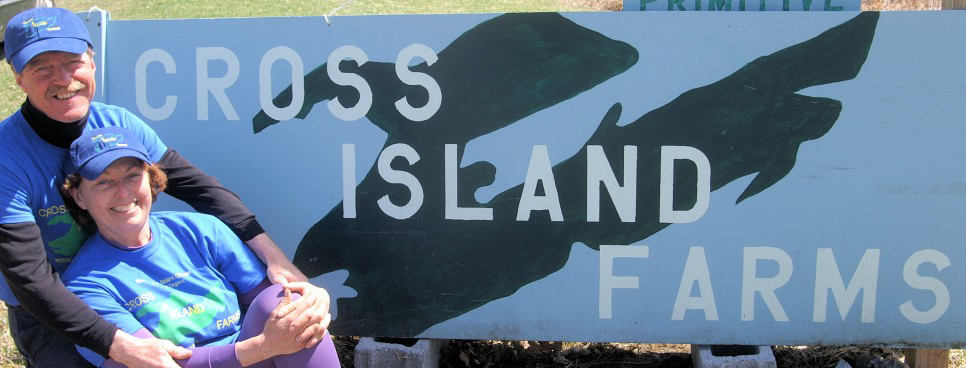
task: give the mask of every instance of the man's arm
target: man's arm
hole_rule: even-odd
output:
[[[65,287],[48,262],[40,234],[40,229],[34,222],[11,224],[0,224],[0,269],[12,291],[25,310],[49,328],[60,333],[73,343],[86,347],[103,356],[107,357],[117,328],[102,318]]]
[[[159,163],[169,178],[166,193],[187,203],[197,211],[215,216],[227,225],[238,237],[242,239],[267,266],[268,277],[274,283],[282,283],[308,280],[288,259],[267,234],[238,196],[223,186],[213,177],[209,176],[189,162],[174,150],[168,148]]]
[[[265,233],[263,233],[245,242],[254,253],[267,265],[266,275],[274,284],[285,284],[291,282],[307,282],[307,277],[292,264],[272,239]]]
[[[150,335],[137,337],[128,334],[119,329],[115,336],[115,342],[112,346],[108,362],[114,362],[127,367],[162,368],[180,368],[174,359],[188,359],[192,356],[193,352],[187,349],[174,345],[171,341],[157,339]]]
[[[185,349],[171,347],[171,343],[156,339],[146,340],[134,339],[101,317],[74,294],[66,288],[48,262],[40,236],[40,229],[34,222],[11,224],[0,224],[0,268],[9,286],[23,308],[50,329],[59,333],[75,344],[86,347],[102,356],[122,360],[130,366],[149,367],[178,367],[171,358],[180,359],[190,357],[191,352]]]

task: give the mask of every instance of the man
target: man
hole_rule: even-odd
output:
[[[74,348],[75,343],[130,366],[147,367],[177,367],[171,357],[184,358],[191,353],[165,341],[134,338],[104,320],[65,288],[58,276],[66,267],[87,235],[68,214],[55,185],[63,182],[62,167],[70,143],[87,130],[105,126],[123,126],[136,132],[169,176],[169,194],[187,202],[197,210],[214,215],[224,222],[266,263],[270,280],[275,283],[306,280],[268,236],[238,197],[164,145],[151,128],[124,108],[90,102],[95,92],[95,65],[92,59],[93,46],[86,28],[77,16],[65,9],[38,8],[25,11],[11,19],[5,34],[5,53],[19,87],[28,95],[20,110],[0,123],[0,269],[7,283],[0,282],[0,298],[8,304],[12,336],[30,366],[46,367],[87,365]],[[327,311],[314,311],[317,323]]]

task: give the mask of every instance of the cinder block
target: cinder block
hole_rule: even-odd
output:
[[[777,368],[777,363],[770,346],[721,345],[691,345],[692,365],[696,368]]]
[[[407,339],[388,339],[384,341],[377,341],[376,339],[363,337],[356,346],[354,352],[354,362],[356,368],[438,368],[442,348],[444,340],[418,339],[413,344],[397,343],[397,341],[402,342]]]

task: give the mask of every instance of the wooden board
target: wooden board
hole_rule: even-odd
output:
[[[912,368],[944,368],[948,366],[949,354],[949,350],[943,349],[906,349],[906,363]]]

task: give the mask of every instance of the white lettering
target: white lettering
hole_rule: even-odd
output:
[[[493,212],[492,208],[473,208],[459,207],[458,202],[458,171],[459,167],[458,158],[457,145],[453,144],[447,144],[444,146],[445,152],[445,208],[444,215],[446,219],[459,220],[493,220]]]
[[[828,292],[831,291],[843,321],[857,298],[859,291],[863,291],[861,318],[861,323],[873,323],[875,318],[875,310],[879,256],[879,249],[867,249],[857,267],[846,289],[832,250],[827,248],[822,248],[817,250],[816,271],[816,278],[813,311],[813,322],[826,322]]]
[[[692,309],[703,310],[705,315],[705,320],[712,321],[718,321],[718,315],[708,265],[703,247],[691,247],[690,249],[674,306],[672,314],[672,320],[683,320],[687,310]],[[691,296],[694,283],[698,283],[699,295],[694,297]]]
[[[411,197],[408,203],[402,206],[398,206],[392,203],[388,195],[381,197],[377,202],[382,211],[391,217],[398,219],[406,219],[414,215],[422,205],[424,197],[423,190],[420,183],[417,178],[408,172],[396,170],[392,169],[391,164],[396,157],[404,157],[411,166],[420,160],[419,155],[411,146],[401,143],[397,143],[386,148],[380,155],[378,161],[378,171],[381,177],[389,183],[397,184],[401,184],[407,187],[411,193]]]
[[[540,210],[548,210],[552,221],[563,221],[563,217],[548,152],[547,145],[535,145],[533,147],[526,179],[522,192],[517,214],[516,221],[529,221],[531,211]],[[537,182],[542,182],[545,196],[536,196]]]
[[[634,222],[636,218],[637,163],[637,146],[624,146],[624,164],[623,169],[624,185],[620,186],[608,160],[604,153],[603,147],[598,145],[588,145],[587,150],[587,222],[600,222],[600,183],[606,187],[617,212],[622,222]]]
[[[741,321],[753,321],[755,317],[755,293],[760,295],[776,321],[790,321],[775,294],[775,290],[786,284],[792,275],[793,267],[792,261],[789,255],[781,249],[772,247],[744,247],[741,308]],[[778,274],[771,278],[757,278],[757,264],[758,260],[772,260],[778,264]]]
[[[417,57],[425,60],[428,66],[432,66],[438,59],[437,53],[429,47],[423,44],[413,44],[403,49],[398,55],[395,66],[395,70],[398,77],[404,84],[422,86],[427,90],[429,98],[425,106],[418,108],[412,107],[406,96],[395,102],[396,109],[405,117],[415,122],[426,121],[440,109],[442,97],[441,90],[437,82],[428,74],[412,72],[408,67],[409,63]]]
[[[148,103],[147,92],[147,67],[150,63],[155,62],[161,63],[166,74],[176,74],[176,65],[174,59],[167,51],[155,48],[156,49],[150,49],[141,54],[136,63],[135,70],[135,90],[136,104],[140,113],[147,119],[155,121],[163,120],[171,116],[177,104],[177,96],[165,96],[165,103],[159,108],[154,108]]]
[[[350,45],[346,45],[338,48],[330,54],[327,63],[327,72],[328,76],[333,83],[342,86],[350,86],[356,89],[360,95],[357,104],[353,107],[349,108],[342,105],[338,97],[334,98],[327,103],[328,108],[334,116],[344,121],[352,121],[357,120],[365,116],[371,107],[373,95],[370,87],[363,77],[350,73],[344,73],[339,70],[339,65],[343,59],[348,59],[355,60],[360,67],[368,61],[368,57],[363,50],[355,46]]]
[[[259,66],[259,99],[261,108],[270,118],[280,121],[284,121],[295,117],[302,108],[304,101],[304,67],[300,55],[294,50],[285,46],[279,46],[269,50],[263,57]],[[287,60],[291,70],[291,93],[292,99],[289,105],[283,108],[277,107],[272,100],[272,66],[279,60]]]
[[[342,144],[343,162],[343,218],[356,218],[356,195],[355,191],[357,186],[357,180],[355,167],[356,163],[355,150],[354,144]]]
[[[618,288],[629,289],[635,289],[639,288],[639,278],[634,276],[613,276],[613,267],[614,259],[619,258],[649,258],[649,246],[600,245],[600,252],[599,314],[599,319],[612,319],[612,300],[613,290]]]
[[[234,314],[227,317],[223,319],[219,319],[216,321],[216,325],[219,330],[225,328],[230,327],[234,325],[239,321],[240,317],[240,311]]]
[[[228,120],[239,120],[239,117],[229,100],[225,90],[236,82],[240,72],[239,61],[236,55],[229,49],[222,47],[200,47],[196,49],[197,103],[198,109],[197,116],[198,120],[209,120],[208,96],[210,92]],[[221,60],[225,62],[227,67],[226,75],[216,78],[208,76],[208,63],[213,60]]]
[[[918,272],[919,266],[924,263],[930,263],[936,266],[937,271],[941,271],[952,264],[945,254],[933,249],[925,249],[915,253],[907,259],[903,269],[903,278],[908,285],[916,289],[932,291],[935,298],[935,304],[931,309],[924,311],[919,310],[913,304],[911,299],[900,305],[900,312],[911,322],[922,324],[926,324],[934,322],[941,318],[948,309],[950,302],[950,294],[948,289],[942,281],[936,278],[921,276]]]
[[[707,211],[710,201],[710,181],[711,173],[710,164],[706,156],[700,151],[695,148],[686,146],[661,146],[661,162],[659,204],[659,222],[664,223],[688,223],[696,221]],[[674,160],[688,160],[694,162],[697,168],[697,182],[696,201],[691,209],[678,211],[673,209],[674,189]]]

